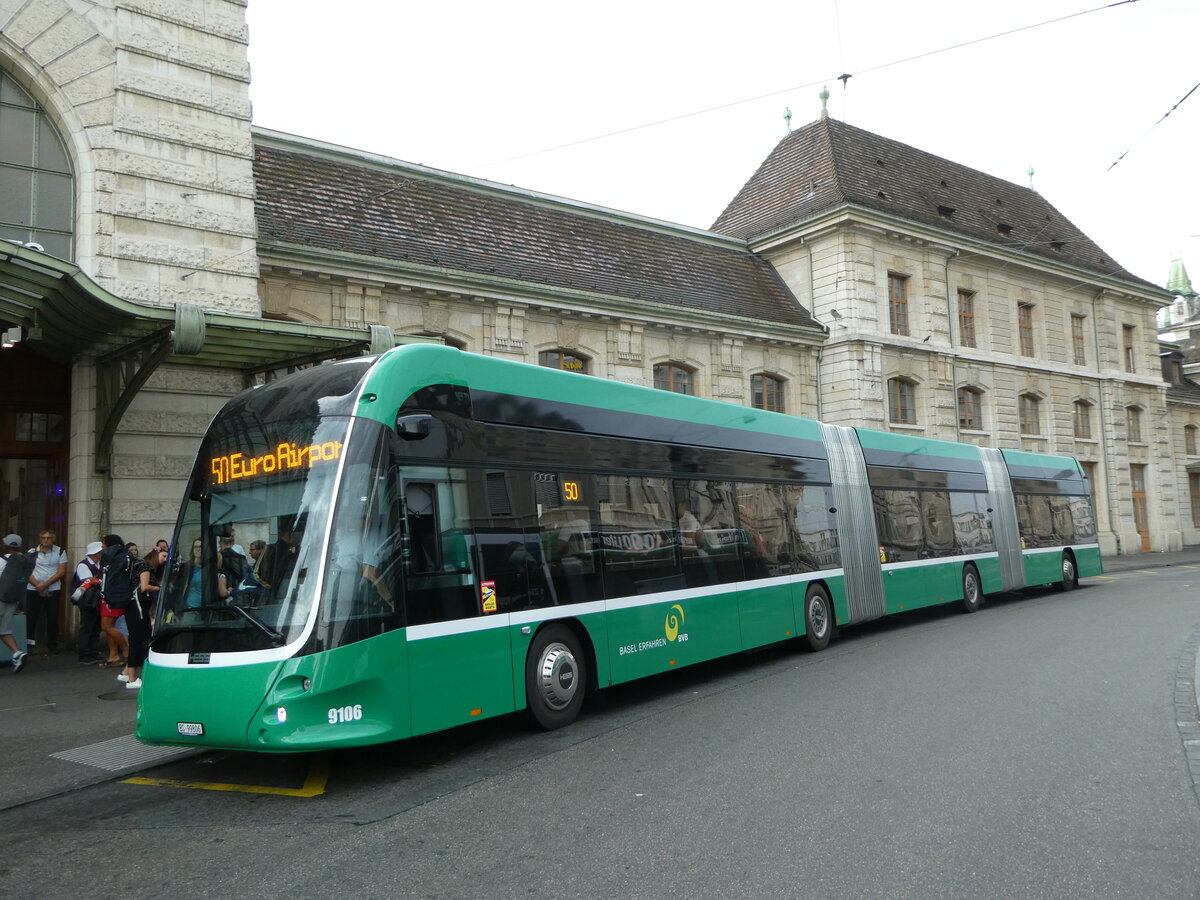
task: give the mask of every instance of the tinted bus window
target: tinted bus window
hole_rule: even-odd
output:
[[[792,512],[791,523],[794,530],[793,554],[790,562],[792,572],[799,573],[838,567],[841,563],[835,515],[829,511],[834,507],[832,486],[815,485],[785,485],[784,490],[789,508]]]
[[[955,532],[951,519],[951,504],[949,491],[872,489],[878,533],[886,563],[933,558],[957,554]]]
[[[594,499],[593,478],[584,475],[540,472],[533,475],[539,529],[544,556],[548,565],[552,602],[559,604],[581,603],[604,598],[598,567],[598,537],[593,514]]]
[[[548,582],[546,566],[539,534],[533,481],[528,471],[488,469],[482,472],[472,472],[471,477],[481,490],[473,492],[470,524],[482,567],[480,588],[481,610],[484,615],[553,605],[554,598]]]
[[[600,525],[599,540],[603,562],[603,579],[605,595],[608,599],[677,589],[685,587],[679,555],[679,538],[668,479],[646,477],[610,477],[608,486],[609,502],[600,504]]]
[[[679,537],[685,583],[690,587],[732,583],[743,579],[741,556],[746,535],[738,526],[732,485],[726,482],[708,481],[679,481],[674,484],[674,507]]]
[[[969,554],[995,551],[991,517],[987,510],[987,496],[983,494],[952,492],[950,496],[950,513],[952,520],[955,547],[959,553]]]
[[[432,470],[410,473],[402,482],[402,490],[406,541],[402,556],[404,567],[404,595],[407,623],[413,625],[479,616],[482,610],[473,570],[470,552],[471,532],[468,511],[466,472],[458,469]],[[471,492],[473,496],[480,496],[477,490]]]

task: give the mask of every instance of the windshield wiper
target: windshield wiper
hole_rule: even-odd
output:
[[[277,631],[271,628],[243,607],[237,604],[227,600],[227,608],[233,609],[258,630],[272,641],[277,646],[283,644],[285,641],[284,635]]]

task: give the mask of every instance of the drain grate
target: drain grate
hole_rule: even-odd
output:
[[[149,746],[140,742],[132,735],[129,735],[73,749],[49,754],[52,758],[94,767],[114,772],[141,767],[201,752],[196,748],[169,746]]]

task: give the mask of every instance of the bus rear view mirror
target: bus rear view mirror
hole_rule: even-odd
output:
[[[430,434],[433,417],[429,413],[420,412],[399,415],[396,420],[395,431],[400,438],[407,441],[418,440],[425,438]]]

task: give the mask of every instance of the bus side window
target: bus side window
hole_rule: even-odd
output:
[[[440,551],[437,526],[435,485],[431,483],[408,483],[405,488],[406,518],[409,540],[410,568],[413,573],[427,573],[440,571]]]
[[[784,486],[787,508],[792,514],[788,525],[793,529],[792,540],[795,554],[791,563],[791,571],[797,573],[838,567],[841,563],[836,520],[830,510],[834,503],[832,486],[788,484]]]
[[[405,486],[405,522],[408,540],[405,555],[405,589],[404,596],[407,624],[416,625],[473,617],[480,614],[477,590],[465,550],[464,524],[456,518],[454,482],[408,482]]]

